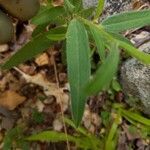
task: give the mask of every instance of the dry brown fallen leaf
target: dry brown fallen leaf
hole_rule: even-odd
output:
[[[132,9],[135,10],[141,10],[141,9],[149,7],[149,6],[148,2],[145,2],[141,0],[133,0],[132,3]]]
[[[19,90],[21,86],[20,81],[16,79],[14,75],[10,72],[6,73],[2,74],[4,73],[1,74],[5,76],[0,80],[0,91],[5,91],[5,90],[9,84],[9,89],[12,89],[14,91],[18,91]]]
[[[48,65],[49,63],[49,58],[47,54],[45,53],[44,53],[40,55],[35,59],[36,64],[39,66]]]
[[[91,112],[88,105],[86,105],[84,113],[83,118],[82,120],[85,127],[85,128],[89,129],[87,130],[91,132],[91,133],[95,133],[97,127],[100,127],[101,123],[101,121],[99,115],[95,113]]]
[[[7,90],[9,91],[6,91],[1,94],[0,95],[0,106],[7,108],[8,110],[12,110],[16,108],[17,106],[25,101],[26,97],[20,95],[16,92],[11,90]]]
[[[43,75],[39,73],[35,75],[31,76],[26,74],[19,69],[15,67],[14,69],[20,73],[24,78],[26,81],[26,82],[35,84],[40,86],[43,87],[43,88],[45,95],[50,96],[52,95],[56,97],[56,99],[57,103],[61,104],[62,108],[62,110],[63,112],[67,110],[68,109],[69,101],[69,97],[65,92],[64,94],[63,88],[58,88],[57,84],[55,83],[49,82],[46,78],[45,79]]]

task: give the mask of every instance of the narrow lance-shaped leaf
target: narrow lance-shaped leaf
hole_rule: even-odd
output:
[[[90,28],[90,29],[96,44],[98,51],[100,57],[103,62],[105,59],[105,44],[104,41],[105,43],[104,37],[103,39],[101,34],[99,34],[99,31],[98,33],[95,27],[94,29],[91,25]]]
[[[56,20],[56,19],[66,13],[65,12],[65,11],[63,7],[59,6],[55,7],[53,7],[46,10],[41,13],[33,18],[32,21],[32,23],[38,25],[50,23],[52,21]]]
[[[32,58],[36,55],[40,53],[46,49],[51,45],[53,44],[52,41],[51,41],[44,36],[42,35],[41,35],[37,37],[32,40],[17,52],[7,61],[3,64],[2,69],[11,69],[11,68]]]
[[[78,11],[82,9],[83,5],[82,4],[82,0],[72,0],[73,4],[75,7],[75,11]]]
[[[122,114],[132,119],[133,120],[142,124],[150,127],[150,119],[144,117],[140,115],[140,114],[125,110],[126,109],[120,109]]]
[[[34,30],[32,33],[32,36],[33,38],[37,36],[43,32],[45,32],[45,30],[49,23],[45,23],[47,24],[38,25]]]
[[[88,42],[88,36],[84,26],[77,20],[75,19],[71,21],[69,25],[66,37],[67,37],[67,55],[68,73],[70,86],[71,92],[71,97],[72,115],[76,126],[78,126],[82,118],[82,117],[84,110],[86,100],[86,96],[84,95],[83,88],[88,81],[90,76],[90,68],[91,70],[90,61],[90,50]]]
[[[117,70],[119,59],[119,53],[118,46],[115,44],[114,43],[111,47],[109,55],[107,57],[100,67],[98,69],[96,72],[96,73],[91,80],[87,85],[85,89],[85,90],[87,94],[87,95],[91,95],[96,94],[102,90],[109,84],[110,84],[110,83],[114,76]]]
[[[67,27],[65,26],[61,26],[63,27],[58,27],[56,31],[55,29],[53,33],[52,32],[48,33],[47,34],[47,38],[51,40],[52,41],[60,41],[65,39],[66,37]]]
[[[94,18],[94,20],[98,19],[101,14],[102,13],[105,2],[105,0],[99,0],[98,2],[98,6],[97,6]]]
[[[83,18],[80,18],[81,21],[86,25],[90,27],[91,26],[96,28],[97,29],[97,33],[98,31],[100,35],[101,34],[106,38],[113,43],[116,43],[117,44],[122,48],[130,55],[133,57],[137,58],[140,61],[146,64],[150,64],[150,54],[148,54],[139,50],[136,48],[132,46],[132,44],[123,38],[118,34],[118,35],[113,33],[113,34],[109,32],[106,32],[101,25],[96,25],[87,20]]]
[[[117,139],[118,135],[117,135],[118,121],[117,119],[119,119],[118,117],[113,123],[109,132],[105,145],[105,150],[115,150],[116,148],[117,143]]]
[[[17,136],[21,135],[21,130],[22,132],[21,128],[17,127],[10,129],[5,136],[3,140],[4,144],[3,146],[3,150],[10,150],[12,146],[13,140],[17,138]]]
[[[43,131],[43,132],[36,134],[34,134],[26,138],[26,140],[33,141],[42,141],[53,142],[57,142],[64,141],[68,140],[72,142],[76,141],[74,137],[70,135],[67,135],[64,133],[53,131]]]
[[[131,41],[122,35],[118,33],[107,32],[115,39],[121,41],[128,44],[132,46],[135,46],[130,42]]]
[[[2,65],[3,70],[4,69],[9,69],[32,58],[38,54],[42,52],[48,48],[55,43],[53,41],[48,39],[47,36],[47,35],[50,36],[50,34],[54,35],[54,33],[61,33],[63,32],[64,34],[64,27],[58,27],[60,28],[56,28],[49,31],[34,38],[18,51],[9,59]]]
[[[127,43],[118,39],[118,45],[122,48],[123,48],[125,52],[129,54],[131,56],[136,58],[146,64],[150,64],[150,54],[148,54],[139,50],[130,44]]]
[[[74,11],[75,7],[71,2],[70,0],[64,0],[64,6],[67,11],[67,12],[71,12],[72,13]]]
[[[75,143],[78,148],[85,149],[92,149],[95,145],[96,149],[95,148],[92,150],[98,150],[98,149],[100,146],[100,141],[96,138],[94,139],[93,137],[89,138],[88,136],[86,137],[87,136],[81,137],[83,136],[78,136],[66,135],[65,133],[53,131],[45,131],[38,133],[30,136],[25,139],[25,140],[30,141],[39,141],[54,142],[65,142],[67,139],[70,143],[71,142]],[[92,143],[91,140],[95,140],[93,142],[95,143]],[[94,146],[91,144],[95,144]]]
[[[111,16],[106,19],[102,22],[102,24],[105,28],[106,30],[115,32],[119,32],[124,31],[128,29],[136,28],[145,26],[146,25],[150,25],[150,10],[144,10],[142,11],[134,11],[126,12],[119,14]]]
[[[47,36],[47,38],[53,41],[60,41],[65,39],[66,34],[64,33],[59,34],[53,33],[55,34],[51,34]]]

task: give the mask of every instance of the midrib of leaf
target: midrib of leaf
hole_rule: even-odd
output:
[[[78,86],[76,87],[78,90],[77,94],[78,92],[78,97],[77,95],[78,99],[77,102],[78,100],[77,105],[79,102],[80,98],[79,93],[81,88],[80,87],[80,81],[79,79],[77,83],[78,83]],[[77,62],[80,62],[80,54],[76,55],[78,56],[77,59],[78,59]],[[78,65],[78,72],[80,72],[80,68],[79,70],[80,66],[79,64],[81,63],[77,63]],[[78,36],[76,36],[77,38],[76,44],[78,45],[77,42],[78,44],[77,40],[78,41],[80,42]],[[79,107],[77,107],[77,114],[80,114],[79,113]],[[75,28],[77,34],[78,31],[77,28]],[[78,74],[79,78],[80,79],[80,74]],[[80,49],[80,47],[76,48],[79,49]],[[77,52],[79,52],[78,49]],[[77,26],[76,25],[76,27],[77,27]],[[78,89],[78,87],[79,87],[79,88]],[[78,116],[79,115],[77,115],[77,116]]]

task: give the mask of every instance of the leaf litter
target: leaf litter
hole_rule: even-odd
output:
[[[44,130],[51,129],[59,131],[64,131],[64,127],[61,118],[61,106],[64,114],[66,115],[70,115],[70,111],[69,88],[68,84],[66,71],[61,62],[59,49],[55,48],[53,52],[56,57],[56,62],[59,82],[61,86],[58,86],[56,82],[56,76],[53,70],[54,65],[53,58],[51,54],[51,50],[48,50],[42,54],[35,58],[35,60],[29,61],[26,63],[22,64],[8,72],[1,73],[0,78],[0,118],[1,122],[0,129],[1,129],[0,136],[0,141],[3,145],[3,137],[5,134],[2,130],[8,130],[19,124],[24,126],[26,131],[30,134],[40,131]],[[100,116],[101,111],[106,111],[110,113],[110,108],[111,102],[105,102],[109,99],[110,93],[104,92],[106,93],[100,93],[100,95],[90,97],[85,111],[83,119],[82,124],[88,131],[94,134],[102,133],[103,136],[107,131]],[[118,142],[118,146],[117,150],[126,150],[135,145],[134,149],[140,150],[141,149],[147,149],[148,145],[150,142],[142,139],[140,135],[136,133],[132,135],[129,123],[127,121],[123,121],[122,125],[120,127],[120,132]],[[5,45],[0,46],[0,51],[2,59],[6,59],[11,55],[11,51],[15,52],[31,38],[31,34],[35,26],[30,25],[21,25],[23,30],[20,34],[16,35],[16,40],[13,44]],[[58,143],[50,145],[46,143],[37,143],[32,145],[36,149],[45,149],[51,146],[57,148],[58,150],[63,148],[65,144]],[[142,3],[138,0],[133,3],[133,9],[139,9],[149,7],[147,3]],[[143,43],[138,39],[146,34],[142,33],[140,37],[137,37],[132,39],[137,45]],[[124,34],[131,37],[136,37],[137,31],[131,31]],[[54,5],[61,5],[63,1],[54,1]],[[38,115],[42,118],[33,118]],[[123,97],[120,103],[124,103]],[[117,92],[122,95],[122,91]],[[33,111],[35,112],[33,116]],[[147,37],[144,38],[147,40]],[[66,129],[69,131],[69,128]]]

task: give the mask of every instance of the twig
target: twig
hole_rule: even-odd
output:
[[[65,133],[66,137],[67,142],[66,140],[67,144],[67,149],[70,150],[70,144],[69,143],[67,129],[65,123],[64,114],[61,100],[61,96],[59,94],[59,99],[61,110],[62,119]],[[52,59],[52,60],[54,64],[54,70],[56,79],[57,87],[60,88],[59,83],[58,75],[57,70],[56,61],[55,63],[55,58],[52,52],[51,51]]]

